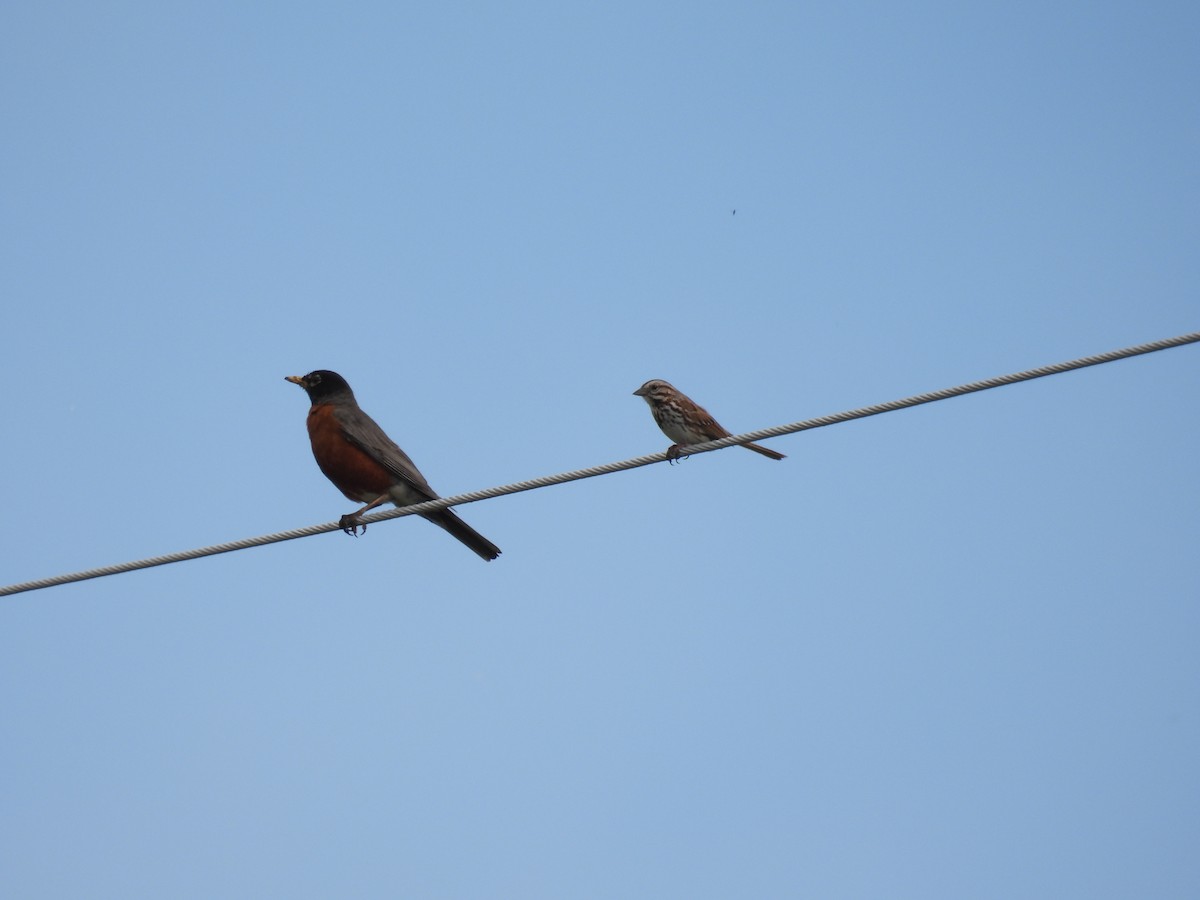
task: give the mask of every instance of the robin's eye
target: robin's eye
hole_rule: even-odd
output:
[[[315,385],[321,383],[321,375],[314,373],[309,375],[307,379],[310,384]]]

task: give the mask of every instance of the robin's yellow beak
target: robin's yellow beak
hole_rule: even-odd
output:
[[[303,388],[307,387],[304,377],[300,376],[296,376],[285,376],[285,380],[292,383],[300,386]]]

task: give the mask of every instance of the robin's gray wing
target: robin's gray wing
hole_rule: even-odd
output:
[[[335,416],[348,440],[381,464],[395,477],[426,499],[437,499],[437,495],[410,459],[383,431],[373,419],[356,406],[337,405],[335,409]],[[424,518],[443,528],[485,560],[494,560],[501,552],[499,548],[468,525],[452,510],[447,509],[431,513],[423,514]]]
[[[379,425],[360,408],[338,405],[335,409],[335,416],[348,440],[386,468],[392,475],[429,499],[436,499],[438,496],[405,452],[389,438]]]

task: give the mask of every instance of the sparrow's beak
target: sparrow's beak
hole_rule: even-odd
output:
[[[644,387],[633,392],[633,396],[645,396],[645,391]]]
[[[304,378],[300,376],[296,376],[286,376],[285,380],[294,384],[301,386],[302,388],[306,388],[306,383]]]

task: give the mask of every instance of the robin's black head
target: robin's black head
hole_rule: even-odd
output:
[[[285,379],[304,388],[313,404],[332,401],[340,396],[353,399],[353,394],[347,382],[337,373],[327,370],[316,370],[304,376],[286,376]]]

